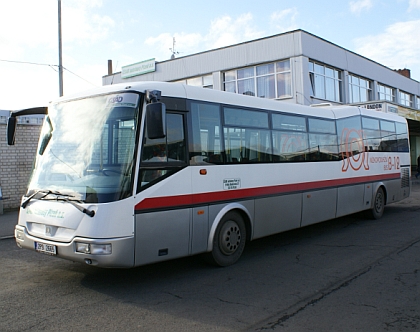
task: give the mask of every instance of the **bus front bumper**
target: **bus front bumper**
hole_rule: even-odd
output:
[[[64,259],[104,268],[129,268],[134,266],[134,236],[117,238],[97,239],[76,237],[70,242],[58,242],[32,236],[27,231],[26,227],[19,225],[15,225],[15,236],[17,247],[24,248]]]

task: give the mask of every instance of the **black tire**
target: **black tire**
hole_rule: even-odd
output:
[[[373,205],[372,209],[369,212],[369,216],[373,219],[378,219],[382,217],[384,211],[385,205],[385,195],[384,191],[382,187],[379,187],[377,191],[374,198]]]
[[[231,265],[237,262],[241,255],[245,247],[246,239],[246,228],[243,219],[239,213],[233,211],[227,213],[220,222],[216,230],[213,241],[213,249],[210,255],[210,259],[213,264],[223,267]]]

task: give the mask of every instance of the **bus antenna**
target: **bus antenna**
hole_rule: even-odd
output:
[[[172,52],[171,59],[175,59],[175,55],[179,54],[179,52],[177,51],[175,51],[175,46],[176,40],[175,42],[175,37],[173,37],[173,47],[168,49]]]

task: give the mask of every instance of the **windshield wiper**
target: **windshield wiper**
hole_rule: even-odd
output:
[[[26,199],[21,205],[22,208],[26,208],[27,205],[36,195],[41,194],[45,194],[43,195],[44,196],[37,198],[41,200],[53,192],[49,190],[37,190]]]
[[[42,196],[37,198],[37,199],[41,200],[48,196],[49,195],[57,195],[56,200],[64,201],[69,203],[75,207],[81,212],[86,214],[91,217],[95,216],[95,212],[94,210],[90,210],[83,207],[74,201],[70,200],[69,197],[74,197],[74,196],[67,194],[63,194],[59,192],[55,191],[47,190],[38,190],[27,198],[21,205],[21,207],[25,209],[28,204],[35,196],[39,194],[43,194]],[[59,196],[63,197],[64,198],[59,198]]]
[[[69,199],[70,198],[60,198],[60,200],[57,196],[57,200],[64,201],[68,203],[69,203],[75,207],[80,211],[83,213],[87,214],[88,216],[92,217],[95,215],[95,211],[94,210],[90,210],[85,208],[74,201]],[[74,196],[69,196],[72,197]]]

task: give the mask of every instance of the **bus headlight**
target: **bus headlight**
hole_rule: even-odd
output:
[[[20,240],[23,241],[24,239],[24,235],[23,231],[19,230],[15,230],[15,236],[16,240]]]
[[[92,244],[88,243],[76,242],[76,252],[87,254],[98,255],[108,255],[112,253],[112,245],[110,244]]]
[[[112,245],[110,244],[91,244],[91,254],[102,255],[108,255],[112,253]]]

